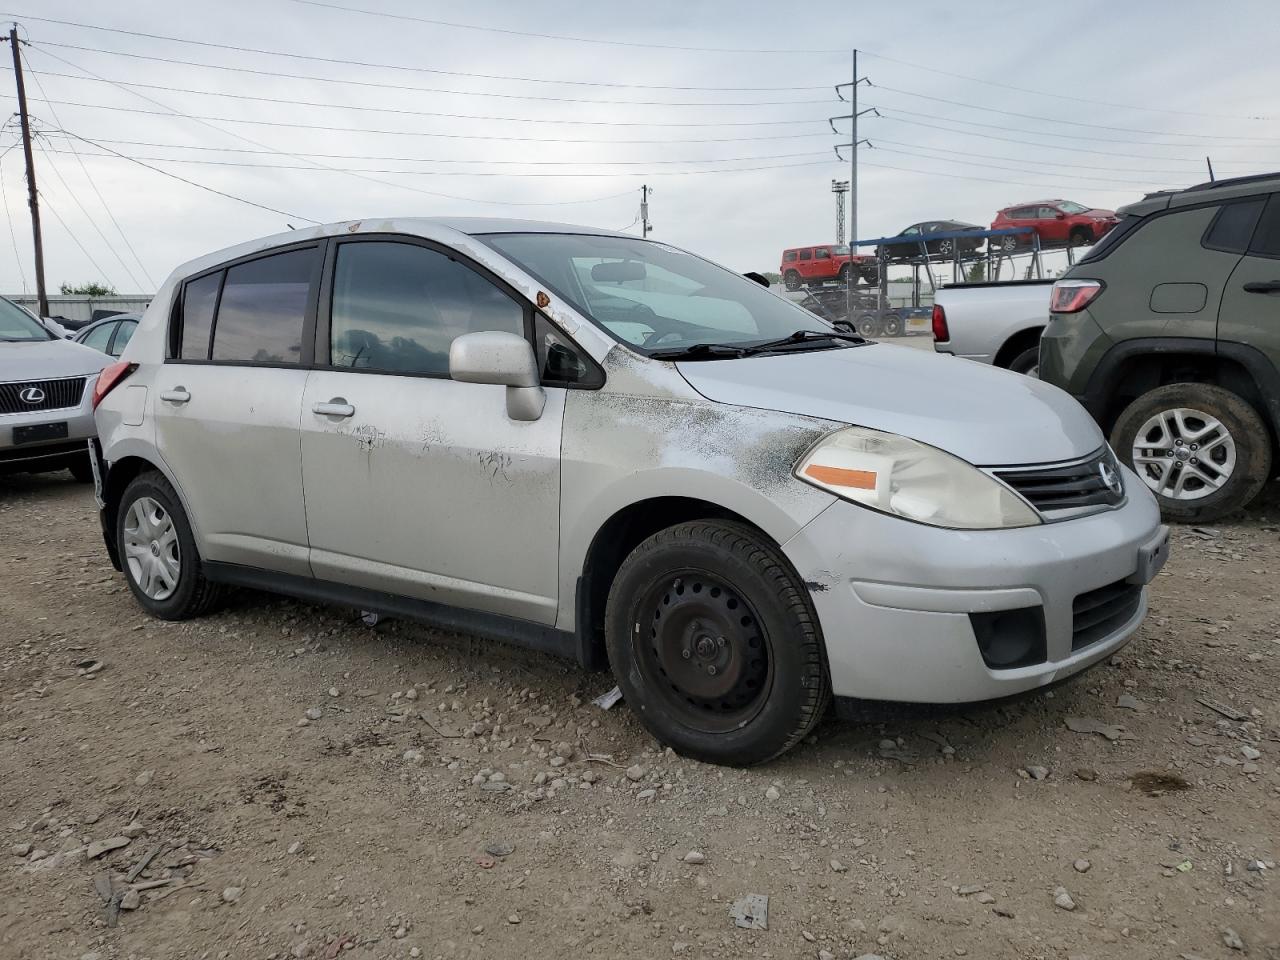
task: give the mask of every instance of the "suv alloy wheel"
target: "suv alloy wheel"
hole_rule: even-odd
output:
[[[1139,397],[1121,413],[1110,438],[1116,452],[1156,494],[1164,515],[1183,521],[1209,521],[1243,507],[1259,492],[1269,475],[1272,453],[1265,424],[1256,410],[1240,396],[1213,384],[1181,383],[1162,386]]]

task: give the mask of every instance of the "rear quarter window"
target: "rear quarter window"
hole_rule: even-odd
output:
[[[209,356],[209,344],[214,314],[221,285],[223,273],[219,271],[188,282],[184,287],[179,311],[178,356],[185,360],[206,360]]]
[[[796,251],[790,250],[785,252],[783,258],[784,262],[794,262],[797,256]]]
[[[1272,194],[1268,200],[1255,230],[1247,252],[1253,255],[1275,258],[1280,258],[1280,194]]]
[[[1225,204],[1219,209],[1202,240],[1202,246],[1222,251],[1242,254],[1248,249],[1265,202],[1264,198],[1254,198]]]
[[[1090,250],[1088,254],[1080,259],[1076,264],[1085,264],[1101,260],[1109,254],[1140,227],[1146,218],[1135,216],[1128,216],[1121,219],[1119,223],[1104,235]]]

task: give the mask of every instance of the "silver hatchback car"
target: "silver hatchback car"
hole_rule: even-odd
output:
[[[333,224],[256,241],[188,263],[166,280],[123,355],[98,384],[99,496],[106,547],[140,603],[158,618],[181,619],[209,610],[224,585],[244,585],[426,621],[568,655],[587,667],[610,666],[629,704],[656,738],[691,757],[736,765],[767,761],[803,739],[835,698],[968,702],[1034,689],[1079,671],[1112,653],[1134,633],[1146,612],[1146,585],[1163,565],[1169,541],[1150,492],[1117,462],[1090,416],[1065,393],[1025,377],[845,334],[752,281],[666,244],[585,228],[513,221],[402,219]]]

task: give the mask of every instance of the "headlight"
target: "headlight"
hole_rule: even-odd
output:
[[[934,526],[964,529],[989,529],[1031,526],[1042,522],[1034,510],[1008,488],[970,464],[936,448],[893,434],[853,426],[838,430],[822,439],[797,463],[794,476],[841,497],[879,511]]]

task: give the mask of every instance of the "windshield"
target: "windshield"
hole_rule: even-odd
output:
[[[832,328],[810,312],[771,293],[757,283],[689,254],[655,242],[636,239],[575,234],[525,234],[489,234],[482,239],[552,289],[612,336],[643,353],[676,349],[698,344],[740,345],[786,337],[800,330],[830,333]]]
[[[52,335],[28,313],[20,307],[6,299],[0,298],[0,341],[8,342],[23,341],[43,341],[53,339]]]
[[[1068,201],[1060,201],[1057,205],[1059,209],[1068,214],[1078,214],[1087,212],[1090,208],[1074,202]]]

